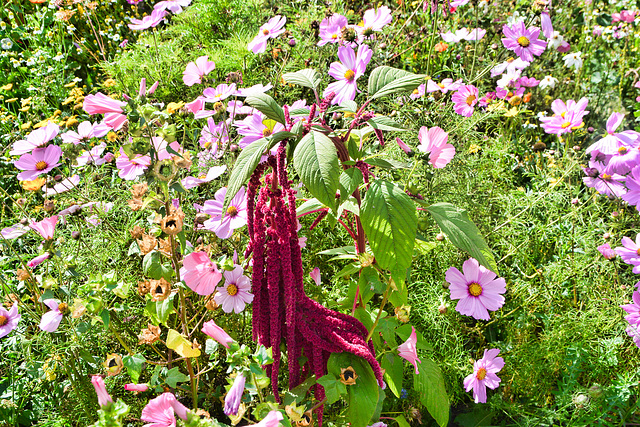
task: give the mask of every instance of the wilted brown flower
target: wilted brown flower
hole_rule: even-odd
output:
[[[311,412],[307,410],[302,416],[300,420],[295,423],[296,426],[303,427],[307,427],[313,425],[313,417]]]
[[[148,293],[150,292],[150,288],[151,284],[148,280],[143,280],[145,281],[139,281],[138,284],[138,292],[140,296],[144,296]]]
[[[139,340],[139,344],[152,344],[160,339],[160,335],[161,331],[159,326],[155,326],[149,323],[147,329],[142,329],[140,334],[138,336]]]
[[[163,301],[170,296],[171,290],[171,284],[163,278],[159,280],[150,280],[150,292],[152,296],[152,301],[156,302],[157,301]]]
[[[124,366],[121,356],[117,354],[108,354],[106,359],[103,365],[107,371],[108,376],[114,376],[119,374],[122,370]]]
[[[4,302],[4,306],[8,309],[12,307],[14,303],[20,304],[21,301],[17,295],[13,293],[9,293],[5,298]]]
[[[18,280],[22,281],[26,280],[30,277],[30,273],[26,270],[22,269],[17,269],[17,276]]]
[[[72,318],[78,318],[82,316],[86,311],[86,305],[85,307],[84,302],[82,299],[78,299],[76,298],[72,307],[71,308],[71,314]]]
[[[182,230],[183,226],[183,220],[185,216],[181,208],[174,208],[170,214],[170,215],[163,217],[160,222],[160,226],[163,232],[170,235],[176,235]]]
[[[397,318],[400,322],[405,323],[409,322],[410,318],[410,313],[411,307],[407,305],[403,305],[395,308],[395,314]]]
[[[152,236],[147,234],[143,234],[142,239],[138,239],[137,241],[142,255],[145,255],[155,249],[157,242],[156,238]]]
[[[346,368],[341,368],[340,380],[343,384],[348,385],[356,384],[355,383],[358,376],[352,366],[350,366]]]
[[[175,155],[174,154],[173,159],[177,167],[186,169],[190,169],[192,165],[191,156],[190,152],[183,152],[185,153],[181,153],[182,157]]]
[[[53,200],[45,200],[43,204],[43,207],[46,212],[52,212],[55,208],[55,201]]]
[[[148,185],[145,183],[141,183],[139,184],[134,184],[130,190],[132,194],[133,198],[138,199],[142,198],[142,197],[148,190]]]
[[[158,244],[159,242],[159,251],[169,257],[171,256],[171,243],[169,238],[164,238],[166,239],[159,239]]]
[[[140,210],[142,208],[143,204],[142,199],[135,198],[127,201],[128,205],[129,206],[131,210],[136,211]]]
[[[217,310],[219,307],[219,306],[213,298],[210,298],[205,305],[206,309],[213,311]]]
[[[137,225],[131,229],[129,230],[132,237],[132,238],[136,239],[140,239],[142,236],[144,232],[144,229]]]

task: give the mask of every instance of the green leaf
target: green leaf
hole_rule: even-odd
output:
[[[416,210],[412,201],[398,186],[389,181],[378,179],[373,182],[366,193],[360,209],[360,216],[364,230],[367,236],[377,262],[382,268],[398,272],[404,272],[411,264],[417,229],[417,221]]]
[[[498,267],[491,250],[482,236],[476,225],[470,220],[466,210],[457,207],[448,203],[438,203],[427,207],[427,209],[437,223],[453,244],[460,249],[466,251],[482,265],[498,275]]]
[[[404,370],[403,361],[400,357],[390,353],[385,353],[382,359],[381,364],[382,369],[385,370],[384,378],[388,387],[397,398],[400,398]]]
[[[335,146],[331,140],[324,134],[317,132],[310,132],[299,142],[295,149],[293,158],[294,166],[304,184],[311,194],[321,202],[326,205],[334,209],[336,203],[335,196],[339,186],[340,166]]]
[[[246,103],[263,113],[266,117],[282,124],[285,124],[285,119],[284,112],[282,109],[272,97],[264,93],[254,93],[246,98]]]
[[[404,416],[405,415],[401,415],[393,419],[397,422],[399,427],[411,427],[409,423]]]
[[[128,355],[122,358],[123,363],[126,368],[129,375],[134,383],[137,383],[142,372],[143,366],[146,361],[143,355],[139,354],[134,355]]]
[[[129,247],[127,255],[129,256],[133,255],[137,255],[141,253],[139,246],[137,242],[138,241],[133,241]]]
[[[419,374],[414,376],[414,388],[417,392],[421,402],[440,426],[447,426],[449,419],[449,400],[446,391],[442,374],[440,368],[431,360],[426,358],[422,358],[422,362],[418,366],[419,370]]]
[[[180,372],[178,367],[175,367],[167,372],[167,376],[165,377],[165,381],[167,385],[172,388],[176,387],[177,383],[186,381],[190,378],[188,376]]]
[[[197,348],[194,349],[191,342],[188,340],[181,334],[177,331],[173,329],[169,329],[166,340],[166,346],[170,349],[174,350],[181,356],[187,358],[196,358],[201,355],[201,351]]]
[[[244,148],[236,160],[233,168],[230,174],[227,191],[224,202],[223,212],[230,202],[240,189],[249,179],[259,163],[264,152],[271,149],[278,141],[265,138],[261,138]]]
[[[326,206],[321,203],[317,200],[317,199],[313,198],[306,201],[301,205],[297,208],[296,212],[297,216],[300,216],[306,213],[318,210],[319,209],[325,208],[326,210]]]
[[[496,415],[495,411],[488,409],[482,407],[485,405],[474,405],[473,411],[465,413],[459,414],[453,421],[463,427],[477,427],[490,426],[494,425],[493,423],[493,419]]]
[[[159,252],[154,250],[145,255],[143,259],[143,271],[145,275],[153,279],[158,280],[161,278],[165,278],[167,281],[171,281],[173,274],[173,270],[168,263],[163,263],[161,255]]]
[[[371,99],[375,99],[396,93],[403,92],[412,91],[417,88],[420,84],[424,82],[425,75],[418,75],[402,70],[386,66],[380,66],[373,70],[369,78],[368,85],[368,91]]]
[[[384,131],[407,131],[407,130],[388,117],[384,116],[375,116],[367,121],[368,124],[375,129],[378,129]]]
[[[364,181],[362,173],[359,169],[354,167],[344,170],[341,174],[339,178],[340,182],[340,188],[341,198],[345,199],[355,191]]]
[[[173,304],[173,298],[169,297],[163,301],[154,302],[150,300],[147,301],[145,309],[145,314],[150,317],[150,318],[155,324],[162,323],[166,325],[169,315],[175,311]]]
[[[313,69],[304,69],[299,71],[290,73],[286,73],[281,76],[287,83],[296,84],[305,87],[309,88],[314,89],[318,87],[322,80],[319,74]]]
[[[325,395],[327,400],[326,404],[330,405],[330,404],[334,403],[339,400],[341,396],[347,394],[346,385],[342,383],[339,379],[336,379],[335,375],[328,374],[318,379],[317,383],[323,386],[325,391]]]
[[[371,165],[371,166],[394,170],[395,169],[408,169],[411,165],[406,163],[390,159],[384,159],[377,157],[372,157],[365,160],[367,164]]]

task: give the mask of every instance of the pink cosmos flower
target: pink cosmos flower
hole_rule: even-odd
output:
[[[532,77],[531,78],[524,76],[522,76],[518,81],[518,85],[522,86],[523,87],[531,87],[529,88],[535,87],[539,85],[540,81]]]
[[[449,289],[451,293],[450,297],[452,300],[459,299],[456,310],[464,315],[468,315],[481,320],[490,320],[488,310],[494,311],[503,306],[505,300],[502,295],[506,290],[506,284],[503,278],[496,278],[497,275],[493,272],[480,265],[476,259],[471,258],[463,263],[463,274],[455,266],[448,269],[445,276],[446,280],[450,285]]]
[[[23,235],[28,232],[30,228],[24,225],[18,223],[12,226],[4,228],[0,231],[0,233],[5,239],[10,240],[17,238]]]
[[[221,328],[213,321],[215,320],[211,320],[203,324],[202,332],[209,336],[228,349],[230,343],[235,341]]]
[[[631,325],[626,328],[625,332],[626,332],[628,336],[632,337],[634,342],[639,349],[640,347],[640,325]]]
[[[72,189],[76,187],[79,183],[80,179],[79,175],[73,175],[71,178],[67,178],[56,184],[51,188],[46,187],[48,186],[43,186],[42,189],[46,197],[49,197],[63,193]]]
[[[93,137],[100,138],[106,135],[111,128],[103,123],[98,123],[94,124],[88,121],[84,121],[78,125],[77,132],[73,131],[67,131],[61,135],[63,142],[68,143],[72,143],[76,145],[89,142]]]
[[[640,133],[632,130],[628,130],[618,133],[615,132],[624,118],[624,114],[620,113],[613,113],[607,121],[606,129],[607,133],[604,137],[587,148],[586,153],[600,153],[609,156],[607,167],[607,172],[612,172],[622,174],[626,174],[635,166],[640,162],[640,151],[637,150],[640,146]]]
[[[422,362],[417,355],[417,335],[414,327],[412,325],[412,332],[408,339],[402,344],[398,346],[398,350],[399,356],[411,363],[414,367],[416,376],[419,372],[417,364]]]
[[[445,42],[450,43],[457,43],[466,38],[470,35],[468,28],[459,28],[453,34],[450,30],[445,33],[440,33],[440,35]]]
[[[615,259],[616,255],[615,251],[610,247],[609,243],[605,243],[605,244],[598,246],[597,249],[604,258],[608,260]]]
[[[622,10],[620,13],[620,20],[625,22],[630,23],[634,22],[637,11]]]
[[[640,166],[637,166],[632,169],[630,174],[626,177],[625,182],[628,192],[622,195],[621,198],[632,206],[636,206],[636,209],[640,210]]]
[[[21,316],[18,310],[18,305],[15,301],[10,310],[7,311],[1,304],[0,307],[0,339],[7,335],[16,328]]]
[[[45,253],[41,255],[34,258],[27,263],[27,267],[34,268],[40,264],[44,261],[50,258],[50,254],[49,252],[45,252]]]
[[[444,94],[450,91],[454,91],[459,89],[462,84],[462,78],[454,82],[452,78],[444,78],[440,83],[436,83],[430,79],[427,81],[426,88],[426,92],[430,93],[438,91],[442,92]]]
[[[576,117],[581,119],[590,112],[586,110],[588,103],[588,98],[584,97],[579,100],[580,101],[568,100],[565,104],[561,99],[557,99],[552,102],[551,107],[555,115],[560,115],[564,117],[567,113],[573,113]]]
[[[101,407],[104,407],[114,402],[111,397],[108,393],[104,381],[102,377],[98,375],[92,375],[91,381],[95,389],[96,393],[98,397],[98,402]]]
[[[19,140],[14,143],[12,151],[8,154],[13,155],[20,155],[31,152],[36,148],[44,146],[58,135],[60,127],[56,124],[50,122],[45,126],[37,129],[27,135],[25,140]]]
[[[240,88],[236,91],[235,96],[240,97],[246,97],[258,93],[264,93],[270,90],[274,86],[270,83],[266,85],[258,84],[245,88]],[[252,108],[251,106],[247,108]]]
[[[161,23],[167,14],[166,10],[154,9],[150,15],[144,16],[141,20],[133,18],[130,18],[131,22],[132,23],[128,24],[129,28],[133,30],[143,30],[154,27]]]
[[[254,295],[250,294],[251,286],[251,280],[243,274],[245,270],[240,266],[235,266],[234,270],[230,271],[224,271],[225,282],[223,286],[219,287],[214,297],[214,301],[219,305],[221,305],[224,312],[229,313],[234,312],[238,314],[244,310],[245,306],[253,301]]]
[[[29,225],[30,228],[36,231],[46,240],[52,239],[55,231],[55,227],[58,221],[58,217],[57,215],[45,219],[38,222],[31,222]]]
[[[511,28],[507,25],[503,25],[503,32],[506,37],[502,39],[503,44],[506,48],[515,52],[522,60],[532,62],[534,56],[540,56],[544,51],[546,47],[546,42],[538,39],[540,33],[540,29],[536,27],[533,27],[526,29],[524,22],[516,22]]]
[[[108,161],[107,155],[112,154],[108,153],[103,158],[102,155],[106,148],[106,144],[107,143],[103,142],[93,147],[89,151],[84,151],[76,158],[77,167],[85,166],[92,163],[98,166],[102,165]]]
[[[542,31],[544,35],[547,39],[550,39],[554,31],[552,23],[550,16],[548,12],[542,12],[541,15],[541,25]]]
[[[174,414],[179,415],[177,416],[186,421],[189,410],[177,400],[173,394],[167,392],[153,399],[142,409],[141,420],[150,422],[143,427],[175,427],[176,421]]]
[[[270,411],[264,419],[258,423],[254,424],[254,427],[279,427],[280,423],[284,418],[280,411],[272,410],[274,411]]]
[[[126,102],[118,101],[99,92],[94,95],[87,95],[84,99],[83,104],[83,108],[89,115],[100,114],[104,114],[104,123],[112,129],[117,130],[121,128],[123,124],[127,121],[127,117],[123,114],[123,107],[128,104]]]
[[[240,121],[233,124],[238,128],[237,133],[244,137],[238,142],[239,148],[244,148],[250,144],[262,138],[267,137],[273,134],[284,130],[284,126],[278,122],[272,128],[267,126],[264,122],[268,119],[261,112],[257,111]]]
[[[624,309],[628,314],[624,319],[632,325],[640,326],[640,292],[634,291],[632,297],[633,303],[625,305],[619,306]]]
[[[229,141],[229,137],[227,127],[223,121],[220,122],[216,125],[213,118],[208,118],[207,123],[201,130],[201,136],[199,140],[199,145],[203,148],[212,150],[215,155],[218,149],[224,147]]]
[[[392,19],[390,8],[383,6],[377,9],[369,9],[364,13],[363,18],[362,25],[358,25],[354,27],[355,31],[358,33],[360,42],[365,39],[372,37],[374,32],[382,31],[383,27],[390,23]]]
[[[590,161],[589,163],[590,167],[584,169],[588,176],[583,178],[584,184],[589,187],[595,188],[598,193],[609,196],[621,198],[628,192],[623,183],[627,180],[624,176],[614,173],[607,173],[603,164],[598,162]]]
[[[348,19],[344,16],[336,13],[322,20],[319,27],[319,34],[320,40],[317,45],[322,46],[328,43],[338,43],[341,38],[343,29],[347,27],[348,23]]]
[[[494,77],[503,73],[506,72],[512,75],[515,74],[515,70],[522,70],[526,68],[530,65],[530,62],[524,61],[519,57],[515,59],[511,58],[506,61],[501,63],[494,67],[491,71],[491,77]]]
[[[616,253],[620,256],[622,260],[626,263],[634,266],[632,270],[634,274],[640,274],[640,233],[636,236],[636,240],[635,242],[626,236],[622,238],[622,243],[623,247],[616,247],[615,249]]]
[[[226,170],[226,166],[223,165],[210,168],[206,175],[200,178],[191,177],[187,177],[181,180],[182,186],[187,190],[198,186],[203,183],[209,182],[217,178],[223,174]]]
[[[246,379],[242,373],[238,373],[235,379],[233,384],[229,390],[225,398],[224,408],[224,412],[226,416],[233,415],[237,415],[242,396],[245,386]]]
[[[200,84],[202,77],[208,74],[215,69],[215,63],[208,60],[208,56],[202,56],[197,58],[195,62],[189,62],[183,74],[183,82],[188,86],[192,86],[195,84]]]
[[[212,262],[208,255],[204,252],[192,252],[185,257],[183,261],[183,266],[180,270],[181,277],[190,289],[200,295],[206,296],[215,292],[217,285],[223,276],[219,271],[216,264]]]
[[[504,366],[504,359],[501,357],[497,357],[500,351],[499,349],[485,350],[482,358],[474,362],[474,372],[465,378],[463,383],[467,393],[473,389],[473,394],[475,403],[486,403],[486,387],[493,389],[497,388],[501,380],[496,375]]]
[[[181,8],[190,6],[191,0],[164,0],[159,2],[154,5],[154,10],[168,10],[172,13],[177,14],[181,13],[184,10]]]
[[[213,231],[219,238],[224,239],[229,238],[235,229],[243,227],[247,224],[247,207],[246,192],[244,187],[241,188],[231,201],[223,217],[222,209],[227,191],[227,187],[222,187],[215,194],[215,199],[206,201],[203,206],[196,206],[200,211],[211,215],[211,218],[204,222],[203,227],[208,230]]]
[[[426,90],[426,86],[424,83],[420,85],[408,96],[412,99],[418,99],[424,97]]]
[[[475,105],[478,103],[479,90],[473,85],[462,85],[452,96],[452,100],[454,103],[454,111],[458,114],[467,117],[471,117],[473,114]]]
[[[420,145],[418,146],[418,150],[429,155],[429,163],[436,168],[443,168],[451,161],[455,154],[455,149],[452,145],[447,143],[448,137],[448,133],[439,127],[437,126],[430,129],[424,126],[422,126],[419,132]]]
[[[120,177],[125,180],[133,180],[144,174],[145,170],[151,165],[151,159],[149,155],[134,154],[134,157],[130,159],[123,149],[124,148],[120,148],[120,154],[116,161],[116,166],[119,171],[118,173]]]
[[[139,384],[127,383],[129,384],[125,384],[124,388],[128,391],[143,392],[147,391],[149,388],[148,384]]]
[[[42,316],[39,327],[43,330],[49,332],[55,332],[58,328],[61,321],[63,317],[63,315],[58,308],[59,304],[58,300],[52,299],[47,299],[42,302],[51,309]]]
[[[545,131],[546,133],[560,135],[571,132],[582,127],[584,123],[581,116],[577,113],[573,112],[568,112],[563,115],[556,115],[549,117],[540,117],[541,126]]]
[[[248,50],[249,50],[256,54],[265,52],[268,39],[277,37],[285,31],[284,26],[286,23],[286,18],[279,15],[276,15],[265,24],[260,27],[258,34],[248,45]]]
[[[15,167],[23,171],[17,175],[18,180],[25,181],[30,181],[35,179],[42,174],[46,174],[61,163],[59,161],[62,154],[62,151],[60,147],[55,145],[51,145],[43,148],[35,148],[31,153],[23,154],[18,160],[14,162]]]
[[[203,98],[204,102],[213,102],[213,103],[221,101],[229,97],[229,96],[233,96],[236,92],[236,87],[235,82],[229,85],[225,84],[220,84],[215,88],[208,88],[203,91]]]
[[[330,65],[329,74],[338,81],[329,84],[322,95],[326,98],[331,92],[336,94],[331,104],[340,104],[346,100],[354,100],[357,89],[357,80],[365,71],[367,66],[371,59],[373,52],[367,45],[359,45],[357,55],[352,48],[348,46],[343,46],[338,48],[338,56],[341,62],[334,62]]]

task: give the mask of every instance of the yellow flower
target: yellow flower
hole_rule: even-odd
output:
[[[64,126],[68,128],[78,124],[78,119],[77,121],[76,116],[70,116],[66,121]]]
[[[480,146],[476,144],[472,144],[469,148],[467,152],[470,154],[479,153],[477,152],[481,151],[481,147]]]
[[[25,123],[20,126],[21,129],[24,130],[29,129],[31,127],[32,123],[30,120],[29,122]]]
[[[21,104],[24,108],[25,105],[31,104],[30,103],[32,99],[32,97],[27,97],[29,98],[26,98],[22,100],[21,99]]]
[[[108,79],[103,82],[103,86],[107,88],[115,86],[117,84],[115,80],[111,78]]]
[[[110,142],[115,142],[117,139],[118,138],[116,133],[112,131],[109,131],[107,135],[106,134],[106,139]]]
[[[10,91],[13,87],[13,83],[9,83],[5,85],[1,87],[0,88],[1,90]]]
[[[21,181],[20,183],[24,190],[29,191],[36,191],[40,190],[45,183],[46,182],[45,178],[39,177],[34,180],[30,181]]]
[[[27,105],[27,106],[20,108],[19,111],[24,112],[25,112],[29,111],[30,107],[30,106]]]
[[[11,99],[7,99],[6,102],[8,103],[12,103],[17,101],[19,99],[17,98],[9,98]]]
[[[46,126],[50,123],[56,123],[55,117],[52,116],[39,122],[32,127],[35,129]]]
[[[180,103],[170,102],[167,106],[166,111],[168,114],[172,114],[174,113],[184,106],[184,102],[178,102]]]
[[[65,106],[73,102],[75,102],[75,98],[74,96],[70,96],[62,102],[62,105]]]
[[[519,112],[517,108],[515,107],[513,107],[505,112],[504,117],[513,117],[517,116],[518,112]]]
[[[72,81],[72,82],[65,84],[64,87],[68,88],[72,88],[76,86],[77,82],[76,81]]]

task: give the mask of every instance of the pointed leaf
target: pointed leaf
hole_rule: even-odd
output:
[[[146,361],[143,355],[139,354],[134,355],[128,355],[122,358],[124,366],[126,367],[129,374],[133,382],[137,383],[143,368],[143,365]]]
[[[449,400],[446,391],[442,374],[440,368],[431,360],[427,358],[423,358],[419,366],[419,374],[414,376],[414,387],[417,392],[421,402],[440,426],[447,426],[449,419]]]
[[[305,87],[313,89],[317,88],[321,81],[321,77],[315,70],[311,69],[304,69],[299,71],[290,73],[286,73],[282,75],[283,80],[288,83],[295,84]]]
[[[408,131],[390,118],[386,116],[375,116],[367,121],[368,124],[375,129],[378,129],[384,131]]]
[[[424,82],[425,75],[418,75],[402,70],[386,66],[380,66],[373,70],[369,78],[368,85],[368,91],[371,99],[375,99],[396,93],[412,91],[417,88],[420,84]]]
[[[246,103],[263,113],[266,117],[282,124],[285,124],[285,119],[284,112],[282,109],[272,97],[264,93],[254,93],[246,98]]]
[[[304,184],[311,194],[322,203],[334,209],[336,202],[335,198],[339,185],[339,179],[341,170],[335,146],[331,140],[324,134],[317,132],[310,132],[299,142],[295,149],[293,157],[294,166]]]

